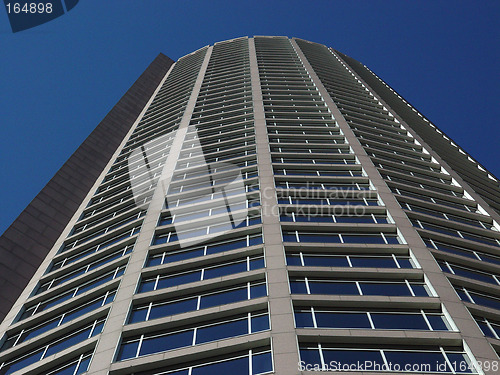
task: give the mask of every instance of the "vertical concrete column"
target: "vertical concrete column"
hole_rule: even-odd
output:
[[[211,55],[212,47],[209,46],[181,120],[160,178],[142,225],[141,232],[138,237],[125,272],[113,303],[110,310],[107,321],[96,348],[88,373],[94,375],[107,375],[113,362],[117,346],[120,340],[122,332],[137,286],[158,220],[165,201],[165,194],[172,177],[195,105]],[[158,88],[165,82],[166,76]]]
[[[376,190],[393,219],[399,231],[418,260],[425,276],[436,292],[440,301],[449,313],[461,333],[463,339],[479,361],[489,361],[498,360],[495,353],[482,333],[467,309],[458,296],[447,278],[441,269],[400,206],[394,195],[389,188],[352,130],[341,113],[295,40],[291,41],[310,76],[337,122],[340,128]],[[388,109],[394,114],[390,107],[385,104]],[[494,372],[484,372],[489,375]],[[425,331],[421,335],[425,338]],[[483,353],[479,357],[477,353]]]
[[[271,332],[275,374],[298,375],[298,364],[299,360],[292,305],[279,219],[278,206],[267,131],[254,38],[249,38],[249,47],[250,63],[256,146],[261,197],[262,220],[268,288],[271,323]]]

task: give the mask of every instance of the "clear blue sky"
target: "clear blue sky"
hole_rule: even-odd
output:
[[[102,0],[81,0],[79,4],[66,15],[38,27],[14,34],[10,30],[5,10],[0,8],[0,104],[1,108],[0,171],[2,177],[0,227],[2,233],[96,126],[160,51],[174,60],[205,45],[239,36],[268,35],[295,36],[331,46],[363,62],[494,174],[500,178],[499,81],[500,1],[404,1],[400,0],[332,1],[323,0],[295,1],[244,1]]]

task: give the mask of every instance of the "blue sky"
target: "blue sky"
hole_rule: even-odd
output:
[[[294,36],[331,46],[363,62],[494,174],[500,177],[499,83],[500,1],[406,1],[400,0],[332,1],[244,1],[152,0],[83,0],[66,15],[33,29],[12,34],[5,10],[0,8],[0,99],[2,135],[0,139],[0,172],[3,177],[0,192],[3,196],[0,218],[0,234],[4,231],[90,133],[160,51],[174,60],[205,45],[239,36],[268,35]]]

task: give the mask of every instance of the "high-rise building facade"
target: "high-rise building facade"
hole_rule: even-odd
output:
[[[185,375],[247,374],[400,373],[495,374],[500,371],[500,182],[364,65],[324,45],[283,37],[244,37],[213,44],[174,61],[160,55],[72,157],[1,238],[3,318],[0,328],[0,374]]]

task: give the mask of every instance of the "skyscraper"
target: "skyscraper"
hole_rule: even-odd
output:
[[[364,65],[324,45],[283,37],[236,38],[199,49],[174,63],[163,55],[158,57],[71,159],[1,238],[4,285],[27,283],[23,290],[3,287],[5,317],[1,326],[0,374],[170,374],[181,375],[222,374],[311,374],[319,371],[498,374],[500,342],[500,182]]]

